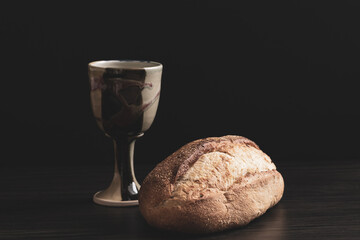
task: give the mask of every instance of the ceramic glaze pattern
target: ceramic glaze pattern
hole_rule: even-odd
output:
[[[92,68],[90,65],[89,69],[90,73],[91,99],[94,115],[99,126],[108,136],[116,136],[125,134],[130,135],[136,135],[147,130],[151,125],[156,113],[160,95],[160,88],[161,68],[129,69],[101,68]]]

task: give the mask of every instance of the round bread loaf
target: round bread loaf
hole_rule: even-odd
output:
[[[246,225],[255,218],[263,214],[280,200],[283,194],[284,186],[283,178],[276,168],[270,157],[263,153],[253,141],[241,136],[224,136],[207,138],[194,141],[187,144],[158,164],[147,176],[143,182],[139,195],[139,208],[146,221],[152,226],[163,229],[192,233],[205,233],[214,232]]]

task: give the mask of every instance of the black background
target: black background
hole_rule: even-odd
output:
[[[1,101],[2,137],[5,143],[2,148],[3,156],[0,161],[1,165],[22,164],[57,165],[112,164],[112,143],[97,127],[91,112],[87,71],[88,62],[105,59],[133,59],[158,61],[164,65],[160,103],[155,121],[149,131],[137,142],[135,156],[137,163],[157,163],[184,144],[199,138],[232,134],[245,136],[253,140],[275,161],[304,161],[318,159],[341,159],[358,157],[360,111],[359,107],[360,51],[360,4],[356,1],[251,1],[247,3],[240,1],[150,1],[146,2],[128,1],[85,3],[81,5],[48,2],[41,3],[25,3],[14,2],[0,10],[1,42]]]

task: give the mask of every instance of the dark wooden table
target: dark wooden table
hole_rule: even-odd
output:
[[[253,239],[355,239],[360,239],[360,160],[356,159],[350,160],[341,159],[331,160],[315,158],[306,161],[302,160],[288,162],[284,160],[276,162],[279,171],[283,174],[285,181],[285,193],[283,198],[277,205],[262,216],[245,227],[215,234],[199,236],[184,235],[176,233],[160,231],[149,226],[143,219],[137,207],[123,208],[115,208],[99,206],[92,202],[92,194],[106,186],[111,180],[112,166],[7,166],[0,168],[1,191],[0,196],[0,239]],[[153,166],[137,164],[136,169],[139,180],[143,179],[146,174]]]

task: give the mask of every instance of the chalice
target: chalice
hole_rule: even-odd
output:
[[[108,188],[94,194],[93,201],[98,204],[108,206],[133,206],[138,205],[138,192],[140,188],[140,184],[136,180],[134,168],[134,148],[135,140],[143,135],[145,131],[149,129],[155,117],[159,101],[161,85],[162,64],[156,62],[150,61],[116,60],[106,60],[102,61],[95,61],[88,64],[88,69],[90,85],[90,98],[94,117],[99,127],[105,134],[113,140],[115,157],[114,176]]]

